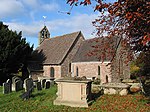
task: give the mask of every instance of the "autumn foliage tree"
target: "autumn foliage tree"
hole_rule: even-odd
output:
[[[126,58],[126,59],[130,59],[127,61],[129,62],[132,57],[130,54],[142,52],[144,54],[141,54],[144,60],[145,60],[143,65],[142,67],[145,73],[143,74],[148,74],[149,72],[149,68],[145,67],[147,66],[146,62],[150,62],[147,60],[145,52],[149,53],[150,49],[150,0],[116,0],[115,2],[111,3],[106,0],[67,0],[67,3],[71,5],[75,5],[77,6],[78,4],[83,5],[87,5],[96,4],[94,11],[98,11],[101,12],[99,16],[93,22],[94,27],[95,25],[96,31],[96,37],[112,38],[113,37],[117,35],[121,41],[117,44],[119,44],[127,48],[128,47],[130,46],[131,50],[129,51],[131,51]],[[102,46],[104,50],[108,47],[106,44],[112,44],[107,42],[104,46]],[[144,88],[144,86],[141,82],[140,78],[141,88]],[[143,93],[146,93],[144,89],[142,89]],[[96,45],[94,48],[98,48]],[[105,56],[105,52],[104,52],[104,56]],[[107,35],[107,36],[104,35],[108,34]],[[123,57],[122,53],[121,54]],[[139,59],[141,58],[140,56]]]
[[[98,4],[95,7],[94,11],[98,11],[101,12],[101,13],[95,21],[93,21],[93,25],[95,26],[96,30],[96,34],[98,37],[102,37],[103,35],[107,33],[108,36],[106,37],[111,37],[115,35],[125,35],[121,37],[125,44],[126,43],[130,44],[131,47],[134,52],[145,51],[149,51],[150,49],[150,5],[150,1],[148,0],[116,0],[116,2],[110,3],[106,1],[108,0],[67,0],[67,3],[71,5],[77,4],[84,5],[92,5],[90,4],[94,3]]]

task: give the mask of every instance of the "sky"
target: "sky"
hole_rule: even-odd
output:
[[[66,14],[71,8],[67,3],[66,5],[66,0],[0,0],[0,19],[4,24],[9,26],[9,30],[10,29],[17,32],[22,31],[23,38],[27,38],[26,39],[28,43],[29,41],[30,45],[34,44],[34,50],[38,45],[38,32],[44,27],[44,23],[46,25],[50,33],[50,37],[60,36],[65,34],[74,32],[79,31],[81,31],[86,39],[93,38],[94,36],[95,35],[91,35],[95,28],[92,25],[92,21],[96,18],[97,18],[99,14],[100,13],[92,11],[94,10],[94,4],[89,6],[74,6],[71,11],[71,15]],[[43,16],[47,16],[44,20]]]

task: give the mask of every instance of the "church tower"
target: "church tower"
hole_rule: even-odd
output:
[[[50,34],[46,26],[45,25],[39,33],[39,46],[45,39],[50,38]]]

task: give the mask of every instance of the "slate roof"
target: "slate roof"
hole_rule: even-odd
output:
[[[80,46],[77,52],[72,61],[73,62],[87,62],[102,61],[111,61],[112,57],[113,58],[115,51],[117,47],[118,38],[113,37],[115,38],[111,39],[108,39],[108,38],[104,40],[101,38],[94,38],[83,41]],[[113,55],[110,55],[109,53],[109,55],[106,53],[105,59],[103,59],[99,58],[101,54],[101,50],[102,51],[100,47],[98,53],[99,54],[96,54],[92,51],[94,51],[94,47],[91,46],[100,45],[102,44],[102,41],[108,41],[106,42],[110,41],[110,46],[105,48],[106,52],[110,52],[107,50],[109,50],[111,46],[111,48]],[[91,53],[89,52],[93,52],[95,54],[91,56],[87,55]]]
[[[61,63],[74,43],[75,41],[79,36],[79,34],[82,32],[78,31],[80,32],[76,32],[64,35],[51,38],[47,39],[45,39],[35,51],[34,50],[33,57],[37,59],[34,60],[38,60],[42,61],[43,64],[61,64]]]

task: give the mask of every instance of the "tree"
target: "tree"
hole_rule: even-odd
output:
[[[29,58],[33,49],[33,45],[31,48],[29,44],[29,42],[28,44],[24,38],[22,38],[22,34],[21,32],[17,33],[16,31],[9,30],[7,25],[4,25],[1,21],[0,23],[0,84],[1,84],[9,78],[13,77],[12,76],[11,74],[13,73],[17,73],[20,68],[25,69],[27,65],[28,58]]]
[[[135,63],[140,69],[140,71],[141,75],[146,76],[150,76],[150,62],[149,64],[150,56],[150,51],[146,51],[148,52],[141,52],[137,58]]]
[[[112,3],[105,2],[107,1],[105,0],[67,0],[67,4],[68,3],[71,5],[76,5],[80,3],[80,5],[88,5],[96,3],[97,4],[95,7],[94,11],[98,11],[102,13],[101,14],[98,18],[93,21],[93,25],[95,26],[97,33],[96,31],[96,35],[99,37],[102,36],[107,33],[109,38],[115,35],[126,35],[124,36],[126,37],[121,39],[126,43],[130,44],[133,51],[137,52],[142,51],[149,51],[150,49],[150,10],[149,12],[150,6],[150,1],[148,0],[116,0],[116,2]]]

